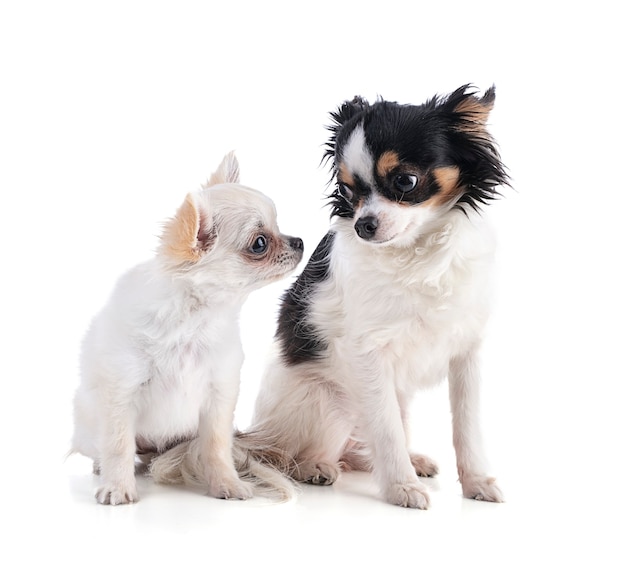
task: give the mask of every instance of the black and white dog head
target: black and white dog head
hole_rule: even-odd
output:
[[[436,96],[422,105],[406,105],[380,100],[371,104],[359,97],[344,103],[332,115],[331,136],[327,145],[326,157],[331,159],[336,186],[331,196],[332,215],[352,220],[355,232],[361,240],[373,244],[406,246],[451,209],[476,210],[497,196],[496,186],[507,183],[508,178],[493,139],[487,130],[486,123],[495,99],[495,89],[491,88],[481,97],[467,84],[445,97]]]

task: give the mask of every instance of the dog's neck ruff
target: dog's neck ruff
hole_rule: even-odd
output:
[[[470,261],[482,259],[491,260],[494,250],[494,240],[488,223],[483,216],[475,213],[467,215],[454,209],[438,220],[437,225],[429,227],[408,244],[373,244],[359,239],[355,233],[351,221],[344,218],[336,218],[331,229],[336,233],[335,250],[334,254],[337,267],[349,275],[367,277],[375,283],[377,279],[397,285],[409,287],[437,297],[448,296],[453,285],[458,282],[458,276],[466,270]]]

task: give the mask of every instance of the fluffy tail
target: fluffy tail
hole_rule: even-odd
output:
[[[278,501],[286,501],[292,498],[296,492],[295,484],[288,476],[293,464],[290,458],[279,450],[268,446],[268,442],[262,440],[253,433],[236,432],[233,442],[233,457],[236,469],[241,479],[253,484],[255,495]],[[149,473],[157,483],[168,484],[185,484],[198,487],[206,487],[206,482],[203,478],[203,466],[201,460],[201,447],[198,437],[184,442],[153,458],[149,467]]]

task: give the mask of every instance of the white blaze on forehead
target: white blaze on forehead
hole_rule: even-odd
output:
[[[373,180],[374,160],[367,146],[362,123],[354,129],[342,150],[342,162],[350,173],[357,176],[367,183],[373,185]]]

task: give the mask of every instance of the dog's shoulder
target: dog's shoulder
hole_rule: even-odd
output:
[[[281,344],[281,350],[284,361],[290,365],[317,358],[326,348],[326,344],[321,336],[317,332],[310,318],[310,306],[314,298],[314,293],[317,287],[328,278],[330,271],[330,257],[335,238],[334,232],[328,232],[319,243],[302,272],[288,290],[283,294],[276,332],[276,338]]]

